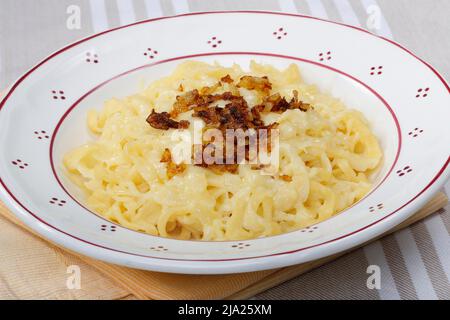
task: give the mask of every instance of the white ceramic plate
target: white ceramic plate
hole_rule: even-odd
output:
[[[105,32],[77,42],[53,54],[24,75],[12,86],[0,105],[0,196],[23,222],[49,240],[87,256],[130,267],[167,272],[204,274],[245,272],[285,266],[305,262],[348,249],[381,234],[404,220],[422,206],[443,184],[449,173],[450,117],[449,85],[433,68],[401,46],[357,28],[305,16],[267,12],[216,12],[190,14],[145,21]],[[376,178],[374,190],[365,198],[339,215],[309,228],[273,237],[248,241],[203,242],[172,240],[139,233],[111,223],[82,207],[82,195],[61,175],[61,155],[67,150],[84,142],[89,138],[85,123],[86,110],[93,107],[101,107],[104,100],[113,97],[124,97],[137,91],[142,82],[148,83],[170,73],[176,65],[186,59],[217,61],[225,65],[235,62],[246,68],[251,59],[281,67],[293,62],[298,64],[305,80],[341,99],[349,106],[363,112],[369,120],[384,149],[384,165]]]

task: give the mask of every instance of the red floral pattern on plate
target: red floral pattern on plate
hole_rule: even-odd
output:
[[[12,165],[17,166],[19,168],[23,170],[24,169],[29,166],[29,164],[25,162],[20,159],[16,159],[16,160],[11,161]]]
[[[113,225],[109,225],[109,227],[108,229],[108,225],[102,224],[101,227],[101,231],[105,231],[116,232],[117,228],[117,227]]]
[[[379,66],[377,67],[372,67],[370,70],[370,75],[374,76],[375,75],[381,75],[383,72],[383,66]]]
[[[238,242],[240,243],[235,244],[231,246],[232,248],[243,249],[250,246],[250,244],[246,243]]]
[[[64,100],[66,99],[65,92],[62,90],[53,90],[51,91],[53,99],[56,100],[60,100],[58,99]]]
[[[419,128],[415,128],[415,129],[409,132],[408,135],[414,138],[418,137],[418,136],[424,132],[424,130]]]
[[[222,44],[222,40],[219,39],[215,36],[214,36],[209,40],[206,42],[210,45],[211,45],[212,48],[216,48],[217,47],[221,44]]]
[[[413,171],[413,169],[409,166],[405,166],[404,168],[396,171],[397,175],[400,177],[401,177]]]
[[[382,210],[384,208],[384,204],[382,203],[380,203],[375,206],[373,206],[369,207],[369,211],[372,213],[376,211],[377,210]]]
[[[425,98],[429,95],[430,89],[431,88],[428,87],[424,88],[419,88],[417,91],[416,98]]]
[[[45,130],[41,130],[39,131],[34,131],[35,136],[40,140],[45,139],[49,139],[50,137],[46,131]]]
[[[273,34],[276,38],[276,39],[280,40],[284,37],[287,36],[288,33],[285,31],[283,27],[281,27],[276,30],[278,31],[274,31]]]
[[[326,51],[328,52],[323,52],[319,53],[319,59],[321,62],[328,61],[332,59],[332,52],[330,51]]]
[[[305,232],[312,233],[318,229],[318,226],[309,226],[301,230],[302,233],[307,233]]]
[[[99,62],[99,57],[97,53],[91,52],[86,52],[86,62],[91,63],[98,64]]]
[[[154,246],[149,248],[153,251],[160,252],[165,252],[169,250],[163,246]]]
[[[50,199],[49,203],[52,204],[57,205],[61,207],[65,205],[67,203],[66,200],[62,200],[55,197],[54,197]]]
[[[158,51],[151,48],[147,48],[146,52],[144,52],[144,56],[146,56],[150,59],[154,59],[159,53]]]

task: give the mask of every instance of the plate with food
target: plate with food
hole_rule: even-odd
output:
[[[423,206],[444,183],[449,174],[450,112],[449,85],[435,69],[399,44],[354,27],[307,16],[269,12],[236,11],[232,12],[202,12],[142,21],[88,37],[59,50],[35,66],[10,87],[0,104],[0,197],[18,218],[46,239],[83,255],[128,267],[165,272],[195,274],[223,274],[271,269],[310,261],[350,249],[383,234],[406,219]]]

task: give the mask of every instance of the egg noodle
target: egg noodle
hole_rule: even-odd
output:
[[[271,66],[251,62],[249,72],[245,72],[236,64],[228,68],[215,64],[189,61],[180,64],[171,75],[156,81],[143,91],[123,99],[107,100],[101,110],[92,110],[88,113],[87,122],[89,130],[96,135],[96,139],[65,154],[63,163],[70,179],[85,192],[88,207],[105,218],[129,228],[153,235],[181,239],[220,241],[225,240],[242,240],[274,235],[299,229],[324,220],[350,206],[367,194],[371,187],[369,178],[381,162],[382,154],[379,144],[361,112],[346,108],[339,100],[320,92],[316,87],[303,83],[297,66],[293,64],[281,71]],[[170,112],[181,88],[186,91],[212,86],[228,75],[235,80],[247,75],[258,77],[267,76],[272,85],[272,91],[290,100],[296,90],[300,100],[313,106],[309,111],[287,110],[282,113],[269,112],[263,115],[265,123],[278,123],[279,136],[278,173],[264,174],[247,164],[240,164],[237,173],[213,171],[197,165],[187,165],[184,171],[171,177],[167,175],[167,164],[160,161],[164,150],[174,148],[173,132],[192,131],[192,126],[186,129],[157,130],[147,123],[146,119],[153,109],[157,112]],[[239,94],[243,96],[250,107],[261,102],[260,92],[239,87]],[[180,114],[179,119],[192,120],[192,112]]]

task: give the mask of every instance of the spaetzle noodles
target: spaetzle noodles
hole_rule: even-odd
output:
[[[62,162],[71,180],[84,191],[87,206],[100,215],[125,227],[153,235],[181,239],[218,241],[223,240],[242,240],[275,235],[303,228],[329,218],[360,200],[371,188],[370,176],[378,167],[382,158],[382,152],[377,139],[371,131],[369,124],[360,112],[347,108],[339,100],[321,92],[314,86],[303,83],[298,67],[293,64],[281,71],[269,65],[251,63],[249,73],[242,70],[240,66],[225,67],[192,61],[180,64],[170,76],[157,80],[141,92],[123,99],[113,99],[106,101],[102,109],[89,111],[87,118],[88,129],[97,136],[94,140],[67,153]],[[168,177],[168,163],[161,160],[166,150],[173,147],[173,130],[193,131],[185,124],[193,119],[192,111],[177,114],[177,118],[183,125],[176,128],[157,129],[145,122],[150,113],[173,112],[174,103],[182,92],[208,87],[216,93],[231,91],[243,97],[251,108],[262,102],[261,92],[253,89],[243,82],[242,87],[232,87],[227,78],[240,79],[246,76],[266,77],[271,81],[270,93],[278,93],[288,101],[292,101],[294,92],[303,103],[313,106],[308,110],[288,109],[283,112],[265,112],[260,115],[265,123],[276,123],[279,131],[279,162],[277,175],[262,174],[247,164],[240,164],[235,172],[218,172],[201,166],[187,165]],[[213,87],[222,80],[223,87]]]

